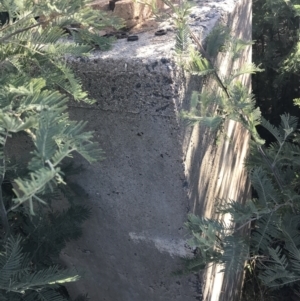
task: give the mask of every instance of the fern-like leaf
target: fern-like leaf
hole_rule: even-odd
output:
[[[279,203],[279,199],[278,192],[275,188],[273,183],[266,171],[260,167],[256,167],[251,171],[250,176],[251,182],[254,188],[258,195],[258,199],[260,203],[261,203],[263,207],[267,207],[272,204],[273,205],[275,205]]]
[[[27,261],[22,252],[22,249],[20,245],[21,241],[20,237],[17,238],[9,237],[5,245],[4,246],[4,250],[1,251],[0,256],[0,289],[9,289],[12,283],[12,279],[17,275],[22,272],[26,272],[27,268],[24,262],[27,263]]]
[[[211,32],[207,38],[206,45],[206,51],[209,57],[211,58],[215,58],[219,51],[224,47],[226,43],[229,38],[229,28],[224,26],[216,26]]]
[[[293,272],[288,269],[288,263],[287,258],[282,252],[281,248],[278,246],[275,248],[268,248],[269,252],[272,262],[272,264],[268,265],[268,268],[263,270],[259,275],[259,279],[267,286],[271,288],[279,288],[285,285],[289,285],[296,282],[300,280],[300,275],[298,276]]]

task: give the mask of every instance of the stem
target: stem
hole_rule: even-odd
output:
[[[15,20],[14,25],[19,25],[17,24],[21,21],[19,20],[23,20],[27,18],[28,17],[32,18],[29,16],[33,14],[33,12],[32,12],[30,13],[25,17],[21,19]],[[5,27],[5,24],[2,24],[2,27],[0,28],[0,32],[3,31],[7,30],[6,29],[9,25],[8,23]]]
[[[5,164],[4,151],[3,153],[2,166],[1,166],[3,169],[2,173],[0,177],[0,217],[2,225],[4,230],[5,236],[5,238],[7,238],[10,232],[9,223],[8,224],[7,212],[4,203],[2,192],[2,184],[4,179],[5,171]],[[2,148],[3,150],[8,136],[8,132],[7,131],[4,141]]]
[[[286,136],[281,144],[280,142],[280,146],[279,149],[276,154],[276,155],[272,164],[272,167],[274,167],[276,163],[277,158],[279,154],[281,151],[283,145],[285,142],[286,138]]]
[[[261,218],[262,216],[258,217],[256,217],[249,220],[233,231],[237,232],[238,231],[249,224],[250,223]],[[287,206],[287,205],[291,206],[291,204],[287,202],[286,202],[283,204],[275,206],[273,210],[271,210],[266,214],[272,214],[282,207]]]
[[[18,34],[26,31],[41,25],[46,22],[40,22],[22,29],[16,30],[16,31],[12,33],[7,35],[0,39],[0,43],[2,43],[9,39],[15,35],[17,35]]]
[[[249,220],[245,223],[236,229],[235,228],[235,232],[239,231],[241,229],[246,226],[253,221],[257,220],[258,218],[259,217],[254,217],[256,218],[253,218]]]
[[[280,188],[281,191],[283,191],[283,184],[281,180],[280,181],[280,176],[278,174],[275,166],[273,166],[273,165],[268,158],[261,146],[257,146],[258,150],[262,156],[264,160],[269,167],[277,183]]]
[[[54,16],[53,16],[46,20],[42,21],[38,21],[38,23],[32,25],[25,28],[24,28],[17,30],[16,31],[1,38],[0,39],[0,43],[2,43],[14,36],[20,33],[27,31],[31,29],[48,23],[58,15]]]
[[[0,185],[0,217],[2,225],[4,230],[5,236],[6,239],[10,232],[9,224],[8,221],[6,208],[5,208],[3,199],[2,194],[2,189]],[[3,180],[3,176],[0,182],[1,182],[2,185]]]
[[[201,44],[198,39],[190,29],[189,28],[189,32],[192,38],[197,45],[198,47],[198,49],[202,56],[209,62],[212,67],[214,65],[209,57]],[[229,93],[227,89],[223,83],[221,79],[215,69],[214,73],[215,77],[216,77],[217,81],[224,92],[229,99],[230,99],[230,97]]]

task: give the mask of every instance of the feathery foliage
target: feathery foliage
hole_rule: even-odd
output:
[[[256,96],[257,102],[265,116],[271,123],[278,124],[280,120],[279,116],[287,111],[293,114],[299,114],[299,109],[294,107],[292,100],[299,97],[299,80],[298,76],[299,72],[299,1],[295,0],[274,0],[270,1],[262,0],[253,0],[253,38],[255,42],[253,46],[253,61],[257,64],[261,65],[265,72],[259,73],[252,77],[253,90]]]
[[[256,107],[254,97],[242,83],[238,77],[244,74],[253,74],[263,70],[253,64],[242,66],[240,70],[235,70],[229,75],[221,75],[214,65],[215,58],[218,53],[225,51],[231,55],[232,61],[236,60],[247,46],[253,43],[249,41],[242,41],[231,36],[226,28],[217,27],[207,39],[206,48],[200,43],[189,29],[186,29],[195,44],[182,56],[187,72],[215,80],[216,85],[212,85],[210,90],[207,86],[203,93],[196,92],[192,93],[191,110],[182,112],[182,116],[191,125],[198,123],[207,126],[211,125],[212,130],[218,130],[224,121],[229,119],[239,122],[251,134],[250,154],[245,165],[248,171],[254,194],[244,205],[235,200],[222,201],[217,210],[219,214],[226,214],[231,216],[231,224],[222,223],[218,220],[201,218],[190,214],[186,226],[192,236],[189,245],[196,249],[194,258],[185,260],[184,272],[204,269],[207,265],[216,263],[221,265],[226,277],[230,277],[243,270],[247,261],[247,267],[254,267],[255,275],[263,286],[271,290],[286,287],[292,288],[294,294],[297,295],[297,287],[300,283],[300,240],[299,231],[300,225],[299,150],[298,118],[287,114],[280,115],[280,125],[275,126],[261,116],[260,109]],[[285,13],[290,13],[292,23],[299,14],[299,6],[289,1],[266,1],[265,6],[281,18],[283,5]],[[291,72],[297,69],[298,43],[291,53],[281,64],[281,72]],[[265,128],[274,138],[275,142],[267,146],[257,131],[258,125]],[[273,14],[264,14],[266,25],[277,23],[278,28],[283,25],[279,19],[274,21]],[[268,51],[273,51],[271,45]],[[299,99],[294,102],[299,105]],[[188,22],[183,22],[185,27]],[[245,234],[250,233],[249,238]]]
[[[76,152],[92,164],[102,158],[102,152],[97,143],[93,142],[93,133],[86,130],[86,122],[70,120],[67,110],[67,100],[72,99],[89,103],[94,102],[82,88],[80,80],[75,77],[67,62],[69,56],[87,56],[93,48],[108,49],[111,40],[99,36],[99,31],[107,26],[122,27],[122,22],[100,11],[95,11],[90,7],[91,0],[67,0],[63,1],[53,0],[3,0],[0,4],[0,212],[1,231],[0,236],[1,243],[0,252],[0,300],[40,300],[57,301],[68,300],[56,289],[64,283],[77,280],[79,275],[73,270],[68,270],[54,264],[67,241],[78,238],[81,234],[81,225],[89,216],[89,210],[81,205],[73,202],[63,212],[55,212],[50,206],[55,199],[63,200],[61,192],[66,183],[62,167],[64,160],[71,157]],[[32,145],[31,152],[20,154],[25,158],[13,164],[13,144],[23,137]]]

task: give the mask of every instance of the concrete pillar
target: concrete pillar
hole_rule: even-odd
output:
[[[82,280],[69,286],[71,294],[88,293],[92,301],[151,301],[234,300],[239,286],[239,279],[230,280],[217,273],[218,266],[203,275],[193,274],[180,277],[171,275],[181,266],[180,257],[193,255],[186,245],[187,236],[183,226],[189,212],[210,216],[215,216],[215,197],[244,200],[250,190],[243,168],[243,161],[247,153],[249,136],[236,124],[230,121],[224,129],[230,139],[216,145],[215,137],[207,129],[197,126],[187,129],[178,115],[183,108],[188,109],[191,91],[201,89],[202,85],[200,78],[192,78],[176,65],[174,55],[174,33],[170,25],[166,35],[156,37],[152,31],[141,33],[137,42],[118,40],[109,52],[94,52],[89,59],[69,59],[71,65],[96,103],[92,105],[70,103],[70,114],[72,118],[88,120],[90,129],[95,131],[95,137],[105,152],[106,159],[101,163],[89,166],[80,158],[75,158],[84,165],[85,171],[71,178],[85,190],[89,197],[85,202],[92,208],[93,216],[85,225],[83,237],[78,241],[69,244],[62,254],[62,261],[84,273]],[[230,27],[240,38],[251,39],[251,3],[246,0],[226,0],[212,1],[197,1],[195,16],[191,15],[191,24],[197,35],[202,30],[203,38],[220,22]],[[233,67],[227,55],[223,54],[217,58],[220,70],[225,73]],[[250,47],[239,62],[251,60]],[[250,86],[249,76],[243,81]]]

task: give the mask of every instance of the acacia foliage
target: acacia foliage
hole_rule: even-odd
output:
[[[185,20],[181,24],[186,26],[184,31],[189,33],[195,45],[192,49],[179,47],[181,58],[187,71],[193,74],[206,77],[211,83],[214,79],[217,84],[210,87],[204,87],[201,92],[195,91],[192,96],[190,111],[182,111],[182,117],[190,124],[200,123],[200,126],[208,126],[213,130],[222,130],[222,124],[228,120],[239,122],[251,134],[250,153],[245,165],[253,188],[253,196],[242,205],[239,200],[223,200],[216,213],[220,215],[226,214],[231,216],[231,223],[226,224],[218,219],[209,219],[193,215],[189,215],[186,225],[192,236],[189,244],[196,249],[194,259],[185,259],[185,271],[196,271],[205,269],[209,264],[221,264],[226,278],[232,278],[246,267],[251,271],[251,277],[255,278],[260,290],[269,290],[288,289],[292,296],[299,296],[300,272],[300,238],[299,234],[300,224],[300,193],[299,186],[300,150],[298,129],[298,118],[289,114],[278,115],[279,125],[275,126],[261,116],[261,110],[256,105],[254,95],[238,80],[241,74],[253,74],[264,70],[252,64],[244,66],[228,75],[220,75],[214,63],[216,54],[226,51],[231,54],[233,62],[251,41],[242,41],[231,36],[226,28],[216,27],[207,39],[205,48],[195,39]],[[263,81],[263,85],[270,84],[268,74],[277,58],[277,81],[283,81],[296,72],[298,40],[292,33],[294,29],[290,23],[286,27],[291,35],[283,45],[271,45],[269,40],[261,43],[264,52],[260,62],[267,70],[261,73],[269,80]],[[255,28],[262,31],[262,39],[266,38],[263,33],[270,35],[275,28],[282,25],[281,12],[289,14],[292,23],[298,20],[299,5],[286,1],[277,0],[273,1],[261,1],[263,4],[259,13],[270,11],[262,16],[268,29]],[[265,128],[273,138],[274,142],[268,145],[257,130],[258,126]],[[274,40],[281,39],[282,32],[278,31],[279,36],[273,36]],[[282,50],[279,57],[277,47]],[[180,26],[178,33],[184,32]],[[267,96],[273,101],[271,93]],[[249,232],[249,238],[245,233]],[[275,19],[270,18],[275,15]]]
[[[86,130],[86,122],[70,120],[67,110],[67,100],[72,99],[77,101],[94,102],[82,88],[81,84],[67,64],[67,56],[87,56],[94,47],[107,48],[111,41],[100,36],[98,31],[107,26],[122,26],[122,22],[108,16],[102,12],[92,10],[87,0],[3,0],[0,4],[0,171],[0,220],[1,224],[0,267],[0,300],[39,300],[56,301],[67,300],[58,288],[63,283],[77,280],[78,276],[75,270],[64,269],[56,263],[60,252],[67,240],[79,238],[81,231],[80,225],[89,217],[89,210],[80,203],[74,204],[74,194],[68,198],[71,202],[70,208],[62,212],[56,212],[51,209],[51,204],[54,199],[61,199],[61,192],[65,184],[65,175],[62,168],[64,160],[77,153],[92,164],[102,158],[102,152],[98,144],[93,141],[93,133]],[[15,162],[6,145],[20,143],[18,139],[24,137],[32,147],[31,151],[23,152]]]
[[[260,64],[265,71],[257,74],[252,78],[253,90],[256,96],[256,100],[266,118],[272,122],[278,124],[280,120],[279,116],[285,112],[295,112],[299,113],[299,110],[293,106],[293,99],[299,98],[299,69],[300,65],[299,46],[299,8],[300,2],[296,0],[287,1],[283,0],[253,0],[253,39],[255,42],[253,46],[253,60],[256,64]]]

